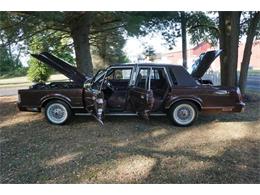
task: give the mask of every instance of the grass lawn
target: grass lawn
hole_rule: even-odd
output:
[[[15,97],[0,97],[0,146],[1,150],[0,179],[1,183],[260,183],[260,112],[259,108],[260,96],[254,93],[246,104],[245,112],[232,114],[201,115],[193,127],[181,128],[171,125],[167,118],[161,117],[155,117],[148,121],[133,117],[112,117],[106,118],[103,128],[91,117],[75,117],[68,125],[56,126],[48,124],[40,113],[18,112],[15,103]]]
[[[5,79],[0,79],[0,88],[13,87],[28,86],[32,84],[32,82],[28,80],[29,79],[25,76],[23,77],[17,77]],[[52,74],[49,80],[50,81],[63,81],[68,79],[68,78],[61,74],[54,74],[53,76]]]

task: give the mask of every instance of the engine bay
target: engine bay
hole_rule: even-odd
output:
[[[43,89],[67,89],[82,88],[82,86],[74,82],[52,82],[50,83],[37,83],[31,86],[30,89],[37,89],[37,90],[41,89],[45,90]]]

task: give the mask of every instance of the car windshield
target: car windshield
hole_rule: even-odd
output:
[[[100,84],[101,85],[105,75],[109,74],[110,71],[107,69],[101,69],[97,71],[97,72],[92,79],[88,81],[89,85],[89,87],[90,85],[92,89],[94,89],[98,90],[100,88]]]
[[[106,69],[100,69],[100,71],[99,69],[93,78],[92,77],[91,83],[95,83],[97,81],[103,76],[106,71]]]

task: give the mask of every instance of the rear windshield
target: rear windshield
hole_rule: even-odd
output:
[[[188,73],[186,69],[185,69],[181,66],[173,66],[168,68],[170,68],[170,73],[174,84],[174,79],[176,84],[174,85],[185,86],[195,86],[197,85],[195,79]]]

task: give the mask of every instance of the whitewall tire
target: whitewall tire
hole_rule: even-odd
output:
[[[53,124],[60,125],[64,124],[70,119],[71,115],[71,110],[69,106],[65,103],[63,101],[55,100],[48,103],[45,108],[45,116],[48,121]]]
[[[188,126],[192,125],[197,118],[198,114],[198,110],[197,106],[193,103],[188,101],[181,101],[174,104],[169,111],[169,116],[172,121],[175,125],[182,126]]]

